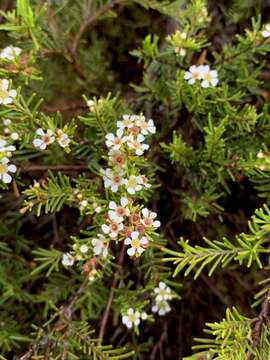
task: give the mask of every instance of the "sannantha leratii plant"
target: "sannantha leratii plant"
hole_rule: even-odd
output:
[[[211,70],[209,66],[210,65],[202,65],[196,66],[198,65],[192,65],[189,69],[189,71],[186,71],[184,75],[184,79],[188,81],[188,83],[192,85],[196,83],[194,82],[201,81],[201,84],[200,82],[202,88],[207,88],[211,86],[215,87],[218,83],[218,75],[216,70]]]
[[[63,254],[62,263],[65,267],[73,266],[77,261],[79,266],[88,277],[91,282],[101,275],[97,269],[99,265],[105,264],[110,258],[110,246],[112,242],[126,244],[126,252],[131,259],[137,259],[153,244],[157,229],[161,226],[156,213],[148,209],[141,201],[140,193],[149,189],[151,185],[137,162],[145,153],[149,149],[149,145],[145,143],[146,136],[155,134],[156,129],[152,119],[147,120],[143,115],[123,115],[122,119],[118,121],[115,133],[111,132],[105,135],[105,143],[108,150],[108,167],[100,170],[103,179],[104,187],[107,192],[107,203],[105,213],[103,208],[96,207],[95,212],[103,214],[103,222],[96,228],[96,234],[90,241],[82,245],[74,244],[72,251]],[[156,289],[152,289],[152,293],[155,295],[154,300],[158,315],[165,315],[170,309],[168,302],[172,297],[170,289],[161,281],[159,285],[160,295],[156,295]],[[129,329],[138,327],[141,320],[152,319],[140,308],[127,308],[122,311],[122,321]],[[88,101],[88,105],[95,106],[93,104]],[[153,296],[150,291],[149,298]]]
[[[17,172],[17,167],[10,160],[11,156],[12,158],[12,154],[16,149],[17,148],[13,145],[9,144],[7,140],[2,138],[0,138],[0,179],[3,183],[7,184],[11,183],[12,179],[12,175]]]
[[[120,193],[119,202],[108,200],[108,211],[105,217],[105,221],[101,225],[100,230],[92,241],[92,254],[98,256],[107,257],[108,253],[108,249],[110,241],[123,241],[127,246],[127,254],[131,257],[135,258],[140,257],[150,244],[151,234],[160,226],[160,222],[156,219],[157,214],[151,211],[145,207],[137,204],[136,199],[136,194],[141,191],[151,187],[146,176],[138,171],[135,166],[130,173],[130,164],[137,158],[143,155],[145,151],[149,149],[149,145],[144,143],[145,137],[150,134],[154,134],[156,130],[153,120],[146,120],[143,115],[123,115],[122,121],[117,121],[117,129],[115,134],[109,132],[105,137],[105,142],[108,149],[108,163],[110,167],[101,170],[105,189],[109,189],[113,193]],[[36,146],[46,146],[54,141],[54,135],[52,132],[46,133],[39,128],[38,133],[40,137],[38,144],[35,139]],[[78,259],[78,255],[72,253],[64,254],[63,261],[63,265],[68,266],[74,265],[72,261],[65,261],[72,258]],[[83,199],[80,206],[85,208],[89,203]],[[98,213],[102,210],[98,207],[94,210]],[[81,260],[81,254],[79,254],[79,260]]]

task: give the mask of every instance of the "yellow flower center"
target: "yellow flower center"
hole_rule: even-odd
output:
[[[0,99],[5,99],[10,96],[9,95],[9,94],[7,90],[4,90],[0,88]]]
[[[135,188],[137,184],[136,178],[130,178],[128,182],[129,187]]]
[[[7,165],[5,164],[0,164],[0,174],[3,174],[7,173]]]
[[[211,75],[210,72],[208,72],[204,74],[204,79],[208,81],[212,80],[211,79]]]
[[[136,248],[136,249],[140,247],[140,243],[138,239],[134,239],[136,240],[132,240],[131,243],[131,247]]]

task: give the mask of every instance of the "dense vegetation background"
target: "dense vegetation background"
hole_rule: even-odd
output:
[[[80,0],[17,1],[1,0],[0,48],[13,44],[23,50],[15,62],[1,61],[0,77],[12,80],[12,88],[17,88],[17,101],[10,105],[0,105],[0,138],[8,141],[11,133],[17,133],[13,158],[18,170],[11,184],[1,183],[0,214],[0,351],[2,359],[119,359],[181,359],[200,352],[191,359],[270,359],[268,304],[270,211],[268,207],[270,186],[269,175],[270,118],[269,113],[269,61],[270,41],[261,34],[270,19],[270,1],[236,1]],[[63,267],[61,261],[64,252],[75,251],[74,244],[90,244],[103,220],[95,208],[106,209],[110,196],[103,185],[100,168],[106,168],[107,152],[105,144],[105,133],[115,131],[117,122],[125,113],[144,114],[147,119],[153,119],[158,131],[147,140],[150,146],[144,160],[135,163],[151,180],[153,187],[138,200],[157,214],[161,224],[154,248],[138,259],[130,259],[121,243],[111,245],[111,257],[97,266],[97,280],[89,281],[83,263],[89,264],[85,257],[78,267]],[[163,280],[173,289],[174,296],[170,303],[171,311],[164,316],[153,316],[136,332],[128,331],[120,319],[126,309],[137,304],[141,311],[152,312],[148,294]],[[63,129],[72,140],[68,149],[55,146],[39,152],[32,144],[37,128]],[[193,64],[207,64],[218,73],[218,85],[203,89],[198,83],[191,85],[183,77]],[[205,348],[191,349],[197,343],[194,338],[210,337]],[[102,344],[110,344],[116,353],[98,345],[98,338],[102,338]],[[207,323],[217,323],[208,327],[209,335],[202,333]],[[184,41],[185,55],[179,53],[179,47]],[[88,205],[82,205],[82,196]],[[184,32],[188,38],[178,36]]]

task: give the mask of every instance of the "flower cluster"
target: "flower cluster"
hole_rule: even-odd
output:
[[[184,31],[177,30],[172,34],[168,35],[166,39],[169,44],[172,48],[176,56],[181,57],[183,57],[182,58],[186,56],[188,50],[194,50],[196,47],[196,40],[191,37]]]
[[[51,129],[49,129],[45,131],[40,128],[36,130],[36,135],[38,135],[38,137],[33,140],[33,145],[41,150],[44,150],[51,144],[56,140],[61,147],[63,148],[68,147],[71,141],[67,134],[65,133],[60,129],[56,129],[54,133]]]
[[[5,79],[0,79],[0,104],[7,105],[13,103],[13,101],[17,94],[17,91],[13,89],[10,89],[10,85],[9,80]]]
[[[144,175],[136,173],[135,165],[133,168],[133,174],[129,172],[131,161],[142,155],[149,147],[144,141],[146,135],[155,133],[156,129],[153,120],[146,120],[144,116],[130,115],[124,115],[121,121],[117,121],[117,130],[115,134],[111,133],[107,134],[105,140],[106,144],[109,149],[108,156],[108,162],[111,167],[101,171],[103,175],[104,184],[105,188],[108,188],[114,193],[121,190],[121,194],[118,201],[109,201],[106,213],[103,216],[103,222],[95,237],[91,239],[91,254],[88,254],[88,246],[86,251],[84,251],[76,245],[73,252],[64,254],[62,258],[62,262],[64,266],[72,266],[75,260],[88,260],[83,266],[83,271],[87,272],[89,261],[97,257],[103,259],[107,257],[109,253],[109,245],[110,241],[122,241],[128,246],[127,253],[130,257],[139,257],[149,245],[155,230],[160,226],[160,222],[156,219],[157,214],[142,206],[136,204],[135,198],[129,197],[142,189],[151,187]],[[45,132],[39,128],[38,133],[40,139],[34,140],[36,145],[44,148],[55,140],[55,134],[51,131]],[[87,199],[83,199],[81,192],[76,192],[75,196],[78,198],[81,212],[90,206]],[[94,203],[93,208],[96,213],[104,212],[101,207]]]
[[[155,300],[153,306],[152,305],[152,310],[154,313],[158,313],[158,315],[162,316],[169,312],[171,309],[169,304],[168,301],[172,299],[173,295],[171,289],[163,282],[159,282],[159,286],[154,289],[155,296]]]
[[[211,70],[209,66],[207,65],[203,65],[195,66],[197,65],[192,65],[189,69],[189,71],[186,71],[184,75],[184,79],[188,81],[189,84],[193,85],[197,80],[201,81],[201,87],[206,88],[210,86],[214,86],[215,87],[218,83],[218,75],[216,70]]]
[[[138,324],[139,326],[141,320],[146,320],[147,318],[147,314],[144,312],[142,313],[137,310],[132,309],[134,308],[129,308],[122,316],[122,323],[129,329],[131,329],[133,327],[138,327]]]
[[[11,122],[11,120],[9,119],[5,119],[3,120],[4,130],[4,134],[8,136],[10,136],[11,140],[15,141],[19,139],[19,134],[16,132],[12,132],[10,128]]]
[[[19,47],[15,47],[11,45],[6,47],[0,52],[0,59],[5,60],[12,61],[16,59],[21,53],[22,51]]]
[[[263,29],[261,33],[264,38],[266,38],[270,37],[270,24],[266,24],[264,27],[264,31]]]
[[[7,141],[3,139],[0,139],[0,180],[4,183],[9,184],[12,180],[12,176],[9,174],[15,173],[17,169],[15,165],[10,163],[10,159],[8,159],[12,156],[12,152],[16,150],[15,146],[11,145],[8,145]]]
[[[128,176],[126,175],[127,166],[126,161],[132,156],[142,156],[149,147],[149,145],[144,143],[145,136],[149,134],[154,134],[156,130],[153,120],[151,119],[147,121],[143,115],[123,115],[122,121],[118,121],[116,134],[110,133],[106,135],[106,144],[109,149],[108,153],[110,168],[104,169],[101,170],[103,176],[105,188],[110,188],[112,192],[117,192],[120,187],[125,187],[126,191],[131,195],[133,195],[144,188],[148,188],[151,186],[144,175],[138,174],[132,174]]]

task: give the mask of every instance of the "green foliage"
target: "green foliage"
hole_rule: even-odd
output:
[[[18,0],[0,4],[1,49],[0,54],[0,301],[0,359],[119,359],[260,360],[269,359],[270,349],[268,322],[269,314],[270,157],[269,68],[270,36],[266,2],[233,0],[230,4],[198,0],[187,1],[129,0]],[[192,333],[201,334],[202,323],[206,323],[206,338],[196,338],[191,357]]]

